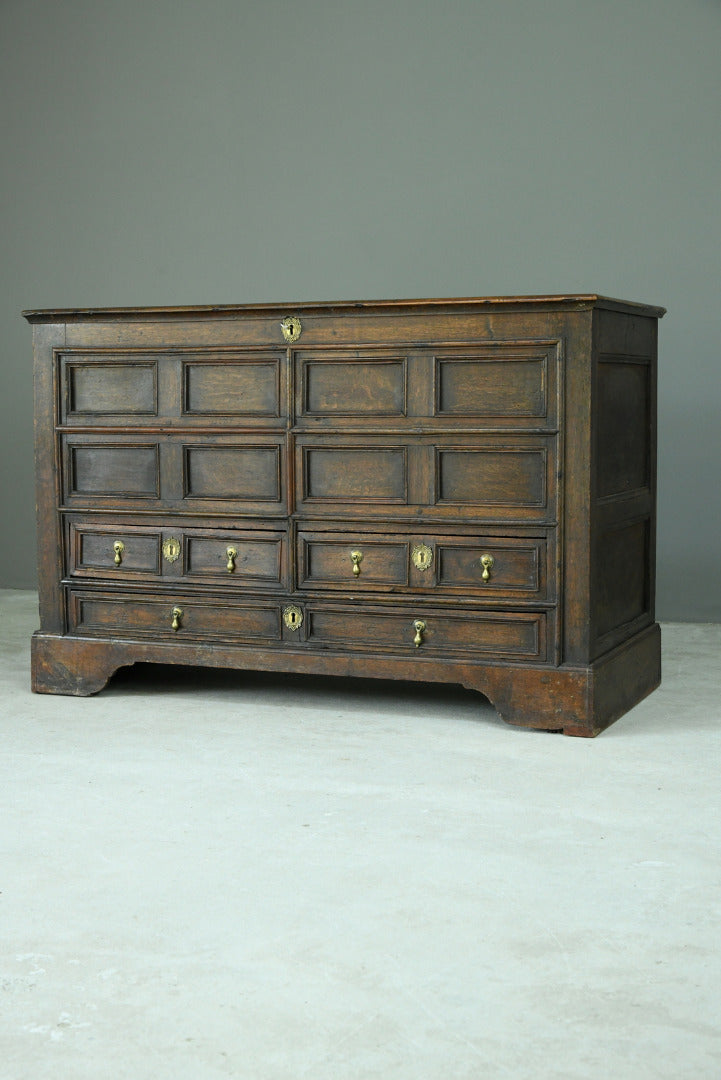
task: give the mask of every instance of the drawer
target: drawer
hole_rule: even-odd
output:
[[[286,355],[276,350],[206,350],[181,350],[170,352],[130,349],[122,351],[67,352],[60,357],[60,415],[62,424],[74,427],[138,428],[184,426],[228,426],[242,422],[245,427],[284,426],[287,412]]]
[[[279,642],[282,638],[281,608],[277,603],[245,602],[223,603],[180,593],[155,596],[112,593],[71,591],[69,595],[69,620],[71,632],[89,636],[143,638],[172,643],[188,640],[213,639],[231,644],[247,642]]]
[[[411,519],[421,512],[430,519],[481,520],[494,524],[503,522],[551,524],[555,522],[557,481],[556,466],[556,435],[501,434],[497,435],[392,436],[304,435],[296,436],[296,504],[308,517],[322,515],[349,518],[380,516],[390,519]]]
[[[185,549],[184,577],[189,580],[252,588],[287,588],[286,535],[245,532],[241,533],[230,532],[221,534],[215,531],[186,530],[184,534]]]
[[[137,432],[131,435],[86,433],[65,434],[62,438],[63,480],[63,500],[67,508],[169,510],[192,513],[225,511],[248,516],[283,516],[286,511],[286,436],[251,433],[247,435]]]
[[[125,579],[154,578],[160,576],[162,569],[161,558],[162,534],[159,529],[147,529],[127,525],[103,524],[82,521],[70,520],[68,524],[67,567],[69,575],[80,577],[105,577],[112,576]]]
[[[164,578],[180,579],[227,587],[278,589],[287,587],[287,543],[285,533],[254,530],[195,529],[174,525],[150,528],[93,522],[71,519],[68,524],[68,572],[72,577],[110,578],[120,581]]]
[[[379,535],[362,530],[337,532],[305,531],[301,529],[298,534],[299,589],[321,589],[351,590],[359,596],[368,591],[407,589],[474,596],[485,599],[545,601],[549,596],[549,582],[553,576],[548,563],[548,540],[544,537],[514,538],[486,535],[434,535],[416,533]]]
[[[553,580],[553,569],[549,564],[549,544],[545,538],[513,538],[490,536],[438,538],[434,546],[435,588],[442,592],[467,594],[471,592],[488,600],[494,597],[505,599],[517,598],[524,600],[543,601],[549,598],[549,582]]]
[[[401,610],[375,609],[310,604],[306,604],[307,639],[310,645],[351,651],[362,650],[401,653],[416,656],[463,656],[469,659],[488,658],[544,662],[547,655],[547,614],[543,612],[495,612],[482,609],[465,609],[461,614],[439,609],[427,610],[424,605],[408,606]]]
[[[301,589],[354,589],[361,593],[367,590],[385,590],[391,587],[405,587],[409,585],[410,540],[402,537],[381,538],[362,533],[309,533],[298,531],[298,584]]]

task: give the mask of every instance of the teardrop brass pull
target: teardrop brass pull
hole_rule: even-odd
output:
[[[183,610],[179,607],[175,606],[172,610],[172,618],[171,627],[174,632],[178,631],[180,627],[180,621],[183,615]]]
[[[415,620],[413,624],[415,632],[414,643],[415,647],[420,647],[423,642],[423,634],[426,630],[426,623],[421,620]]]
[[[237,557],[237,548],[230,546],[226,548],[227,564],[226,568],[228,573],[233,573],[235,570],[235,561]]]
[[[118,540],[114,542],[113,547],[115,554],[114,559],[114,563],[116,566],[120,566],[122,562],[122,555],[124,551],[125,547],[123,542]]]
[[[353,566],[353,573],[357,578],[361,572],[360,564],[363,559],[363,553],[359,550],[351,550],[350,556]]]
[[[494,559],[492,555],[488,554],[481,555],[480,561],[483,568],[482,579],[485,582],[489,581],[491,576],[490,571],[494,564]]]

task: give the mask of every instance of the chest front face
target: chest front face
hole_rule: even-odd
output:
[[[302,306],[296,313],[275,309],[199,309],[78,314],[36,326],[38,499],[46,546],[41,556],[43,632],[88,641],[87,649],[149,659],[168,647],[188,661],[274,668],[434,678],[477,685],[508,672],[588,664],[632,624],[631,635],[652,622],[649,538],[652,530],[652,434],[655,340],[627,331],[618,353],[621,314],[599,321],[591,304],[521,301]],[[614,505],[638,500],[632,524],[619,524]],[[603,532],[614,575],[596,567]]]

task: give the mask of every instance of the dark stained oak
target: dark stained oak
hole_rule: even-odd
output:
[[[32,641],[32,688],[39,693],[95,694],[119,667],[143,661],[457,683],[486,695],[509,724],[593,737],[653,690],[660,680],[660,634],[655,619],[656,385],[657,327],[663,308],[587,294],[341,303],[27,311],[34,335],[36,456],[41,626]],[[290,316],[301,324],[288,341],[282,328]]]

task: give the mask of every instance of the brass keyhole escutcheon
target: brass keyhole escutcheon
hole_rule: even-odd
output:
[[[483,567],[482,578],[483,582],[488,582],[491,576],[490,572],[494,564],[494,559],[492,555],[488,554],[483,554],[480,559],[481,565]]]
[[[421,620],[414,620],[413,626],[415,631],[414,644],[416,648],[420,647],[423,642],[423,634],[426,630],[426,623]]]
[[[175,538],[171,537],[166,539],[162,547],[163,555],[167,562],[172,563],[176,561],[179,557],[181,549],[180,541]]]
[[[280,325],[285,341],[291,343],[296,342],[300,336],[302,327],[299,318],[289,316],[283,319]]]
[[[125,549],[125,546],[123,542],[118,540],[114,542],[113,547],[115,553],[114,558],[114,563],[116,566],[120,566],[122,562],[122,556]]]
[[[303,622],[303,612],[297,605],[289,605],[284,609],[283,614],[285,625],[290,629],[294,631],[299,629]]]
[[[418,544],[412,550],[412,560],[416,568],[422,572],[429,568],[433,560],[433,552],[431,548],[425,544]]]
[[[180,621],[183,615],[183,609],[177,606],[172,609],[172,616],[171,629],[175,632],[179,631],[180,625]]]
[[[353,573],[357,578],[361,572],[360,564],[363,559],[363,553],[359,550],[352,550],[350,556],[353,567]]]
[[[237,548],[230,546],[226,548],[227,563],[226,568],[228,573],[233,573],[235,570],[235,561],[237,558]]]

